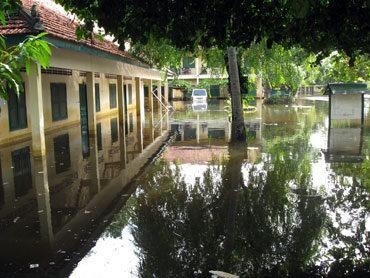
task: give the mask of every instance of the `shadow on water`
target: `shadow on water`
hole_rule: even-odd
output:
[[[230,144],[230,124],[222,102],[211,102],[203,109],[184,103],[177,103],[177,111],[171,116],[169,128],[175,133],[172,140],[153,164],[146,164],[159,150],[165,139],[166,119],[159,115],[140,123],[128,117],[126,133],[110,119],[98,126],[96,140],[89,138],[89,153],[82,145],[80,128],[71,129],[68,136],[61,134],[47,138],[49,151],[46,159],[36,162],[30,158],[26,143],[16,148],[0,149],[2,173],[0,180],[5,190],[0,192],[0,229],[1,262],[10,272],[33,273],[37,276],[76,277],[210,277],[209,271],[218,270],[244,277],[365,277],[370,272],[369,251],[369,226],[370,159],[370,119],[358,130],[344,128],[328,130],[327,105],[319,101],[303,103],[307,106],[262,106],[259,102],[257,113],[244,115],[248,132],[248,145]],[[160,118],[163,124],[156,124]]]

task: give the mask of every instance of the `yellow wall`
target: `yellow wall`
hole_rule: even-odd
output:
[[[80,118],[79,88],[79,84],[84,83],[86,79],[85,77],[81,76],[79,71],[72,71],[72,75],[42,74],[43,103],[45,127],[45,134],[57,129],[75,124],[79,124]],[[9,130],[8,110],[6,101],[0,99],[0,145],[16,141],[29,139],[31,135],[31,127],[32,125],[30,115],[31,108],[29,104],[30,102],[28,97],[29,84],[26,76],[24,76],[25,84],[26,101],[27,111],[27,128],[14,131]],[[57,121],[52,121],[51,99],[50,86],[52,82],[59,83],[66,83],[67,95],[67,99],[68,119]],[[100,74],[100,78],[95,78],[95,83],[99,83],[100,91],[100,102],[101,110],[96,114],[98,118],[111,113],[117,113],[118,108],[110,109],[109,98],[109,84],[112,83],[117,84],[117,79],[107,79],[104,74]],[[135,94],[135,87],[133,83],[133,99],[132,104],[127,107],[132,109],[136,107]],[[125,80],[125,83],[132,83],[132,80]]]

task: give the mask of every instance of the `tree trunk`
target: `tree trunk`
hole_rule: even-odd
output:
[[[239,74],[237,62],[236,49],[235,47],[228,47],[227,52],[228,63],[229,83],[230,92],[231,96],[232,116],[231,142],[240,142],[246,140],[246,135],[243,115],[242,106],[241,95]]]

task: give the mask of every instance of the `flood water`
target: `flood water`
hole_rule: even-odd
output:
[[[0,277],[211,277],[210,271],[221,271],[244,277],[365,277],[370,274],[370,127],[369,98],[365,105],[365,120],[362,126],[349,124],[331,125],[328,116],[328,101],[319,100],[300,100],[291,106],[263,106],[258,101],[256,113],[245,114],[248,143],[242,146],[229,144],[231,129],[225,101],[212,101],[205,106],[182,102],[173,103],[175,111],[169,114],[158,113],[141,123],[133,112],[128,117],[125,133],[116,115],[98,120],[97,136],[83,136],[80,126],[73,126],[56,134],[46,134],[47,157],[35,160],[30,154],[31,141],[0,148]]]

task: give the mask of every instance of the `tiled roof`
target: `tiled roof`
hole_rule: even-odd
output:
[[[47,7],[43,4],[33,0],[22,0],[22,5],[24,13],[22,13],[9,19],[6,26],[0,26],[0,34],[4,35],[27,34],[31,34],[41,32],[34,28],[35,20],[31,15],[31,8],[33,4],[36,4],[42,26],[43,26],[43,31],[48,33],[48,36],[74,43],[80,44],[129,59],[136,64],[148,66],[133,57],[127,52],[119,50],[118,46],[109,41],[101,41],[97,39],[85,39],[77,40],[76,29],[79,25],[77,21],[67,17],[68,16],[62,14]]]

